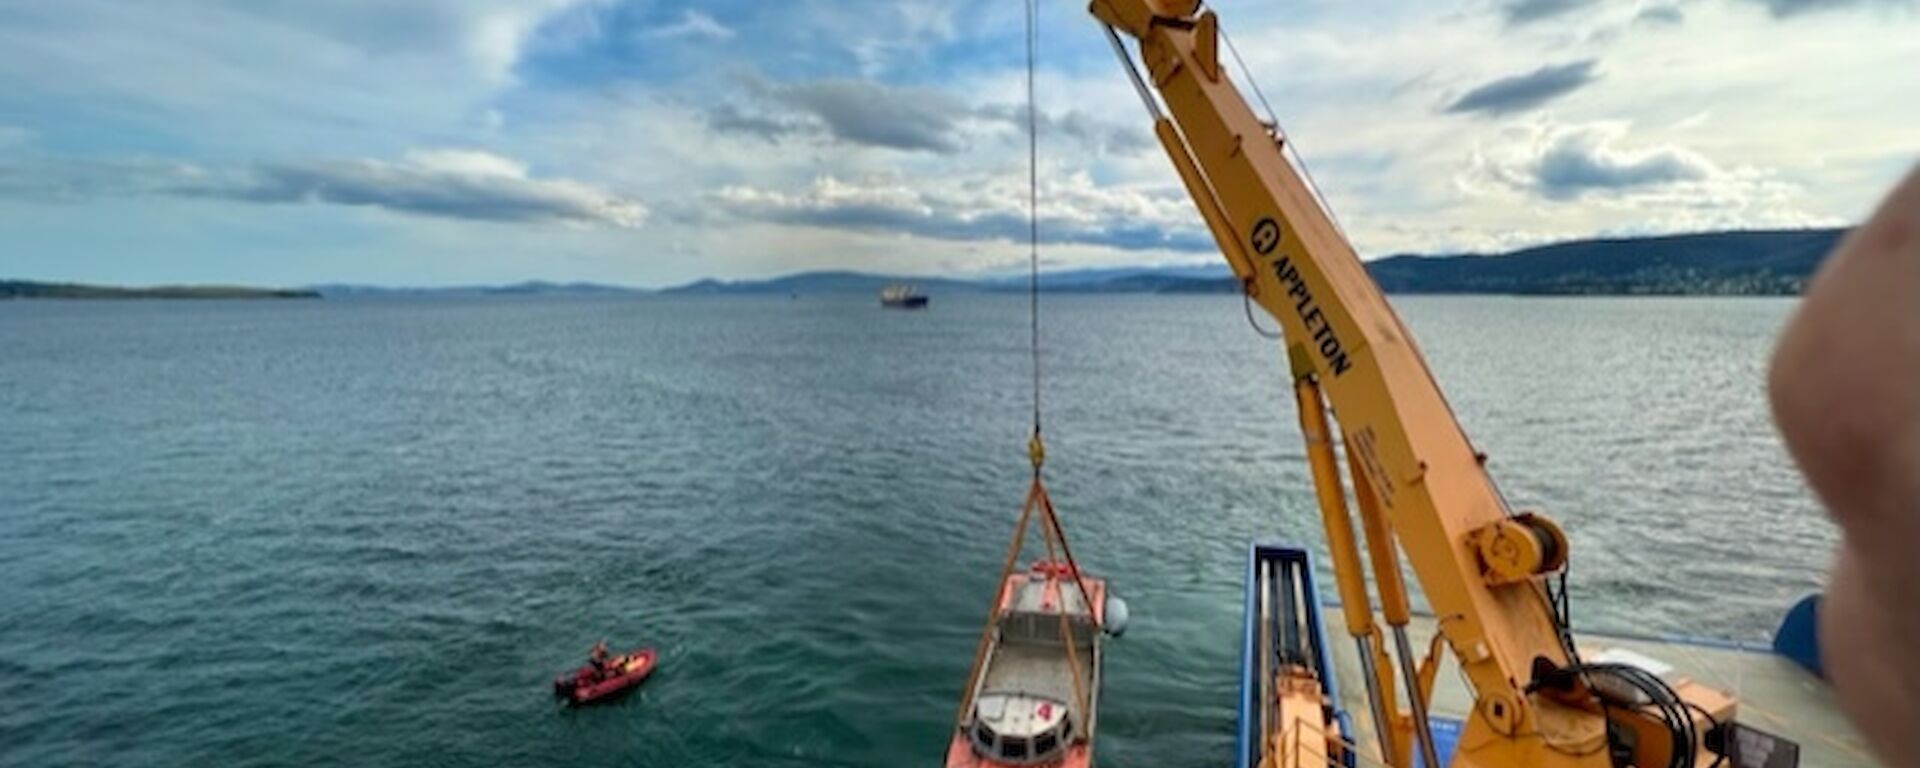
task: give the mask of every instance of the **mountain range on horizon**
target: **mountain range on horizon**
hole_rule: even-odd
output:
[[[1395,255],[1366,263],[1381,288],[1391,293],[1464,293],[1549,295],[1795,295],[1847,229],[1804,229],[1716,232],[1646,237],[1583,239],[1521,249],[1507,253],[1437,256]],[[148,289],[0,279],[0,298],[282,298],[287,297],[362,298],[439,296],[796,295],[871,295],[892,284],[912,284],[931,294],[1027,291],[1030,279],[1024,275],[971,278],[877,274],[848,270],[807,271],[765,279],[730,281],[705,279],[660,290],[589,282],[528,281],[514,284],[437,287],[389,287],[334,283],[279,289],[180,286]],[[1207,264],[1084,268],[1044,272],[1038,277],[1042,291],[1061,293],[1225,293],[1239,290],[1225,262]]]
[[[1469,293],[1545,295],[1795,295],[1847,230],[1843,228],[1715,232],[1647,237],[1583,239],[1527,248],[1505,253],[1438,256],[1398,255],[1367,262],[1369,273],[1389,293]],[[872,274],[853,271],[816,271],[759,280],[730,281],[704,280],[659,291],[669,295],[809,294],[873,293],[893,283],[913,283],[928,292],[996,292],[1028,290],[1028,276],[965,279]],[[1043,292],[1084,293],[1232,293],[1240,290],[1224,261],[1210,264],[1127,268],[1095,268],[1042,272],[1038,281]]]

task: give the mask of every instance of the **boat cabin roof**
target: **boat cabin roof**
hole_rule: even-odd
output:
[[[1072,718],[1068,717],[1068,703],[1049,697],[1017,692],[984,693],[975,702],[974,717],[966,735],[976,753],[996,762],[1012,764],[1034,764],[1053,761],[1072,743],[1075,731]]]

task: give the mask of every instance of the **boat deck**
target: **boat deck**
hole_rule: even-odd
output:
[[[1739,721],[1799,743],[1802,768],[1847,768],[1879,765],[1866,745],[1842,715],[1824,682],[1766,648],[1744,648],[1733,645],[1576,633],[1582,657],[1592,657],[1608,649],[1624,649],[1673,665],[1675,673],[1737,695]],[[1360,766],[1379,766],[1379,743],[1374,734],[1359,663],[1340,610],[1323,610],[1327,627],[1327,640],[1342,692],[1343,704],[1353,719],[1354,737],[1363,754]],[[1448,659],[1437,674],[1432,709],[1433,716],[1458,722],[1471,706],[1457,667]],[[1422,653],[1435,628],[1432,618],[1416,618],[1408,629],[1415,646]],[[1436,721],[1436,732],[1447,725]]]
[[[1073,668],[1062,643],[1062,612],[1067,616],[1067,631],[1074,643],[1075,662],[1086,685],[1089,709],[1097,712],[1100,681],[1098,631],[1094,627],[1089,605],[1073,582],[1036,578],[1028,574],[1013,574],[1001,607],[1005,612],[994,631],[998,634],[986,663],[978,693],[1021,693],[1065,702],[1081,733],[1089,732],[1091,712],[1078,712]],[[1100,606],[1105,594],[1105,581],[1089,576],[1084,580],[1093,606]]]
[[[1066,702],[1076,730],[1084,734],[1088,719],[1072,704],[1080,699],[1073,694],[1073,676],[1066,660],[1066,650],[1057,643],[1002,643],[993,652],[993,662],[987,663],[987,684],[980,691],[1017,691]],[[1091,685],[1099,679],[1094,677],[1094,651],[1088,647],[1077,647],[1073,652],[1081,670],[1081,679]]]

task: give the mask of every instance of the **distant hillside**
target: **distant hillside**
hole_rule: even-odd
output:
[[[1117,275],[1097,282],[1067,283],[1050,285],[1042,280],[1043,292],[1068,293],[1152,293],[1161,294],[1238,292],[1239,286],[1224,262],[1217,267],[1205,270],[1173,269],[1136,270],[1128,274]],[[1017,290],[1026,290],[1024,285]]]
[[[1582,240],[1530,248],[1499,255],[1393,256],[1368,263],[1368,270],[1386,291],[1400,293],[1477,293],[1551,295],[1796,295],[1845,230],[1822,229],[1707,233],[1658,237]],[[964,280],[881,275],[839,271],[801,273],[767,280],[730,282],[707,280],[662,291],[680,295],[737,294],[873,294],[894,283],[913,283],[930,293],[1015,292],[1028,290],[1028,278],[1017,276]],[[1042,273],[1041,290],[1052,293],[1233,293],[1240,289],[1223,262],[1207,265],[1083,269]]]
[[[662,290],[661,294],[674,295],[875,295],[888,286],[902,284],[913,285],[930,294],[998,292],[1023,292],[1029,289],[1028,276],[966,279],[876,274],[846,271],[821,271],[799,273],[763,280],[726,281],[704,280]],[[1208,283],[1226,278],[1229,273],[1224,264],[1204,266],[1098,268],[1041,273],[1040,282],[1043,292],[1122,293],[1162,292],[1163,287],[1192,282]]]
[[[891,276],[847,271],[821,271],[799,273],[766,280],[730,281],[704,280],[660,291],[669,295],[819,294],[878,294],[884,287],[900,283],[916,285],[928,293],[975,292],[989,289],[985,284],[955,279]]]
[[[1168,285],[1190,280],[1215,280],[1228,277],[1230,273],[1224,262],[1215,258],[1203,264],[1143,267],[1086,268],[1043,272],[1038,276],[1042,290],[1072,292],[1124,292],[1157,291],[1163,281]],[[1007,277],[985,279],[976,282],[992,290],[1025,292],[1029,287],[1029,275],[1019,274]]]
[[[1371,262],[1367,267],[1378,283],[1388,292],[1421,293],[1721,295],[1795,295],[1846,230],[1823,229],[1708,233],[1644,238],[1582,240],[1537,247],[1494,256],[1473,255],[1437,257],[1397,256]]]
[[[643,294],[649,291],[637,288],[586,282],[558,283],[539,281],[530,281],[500,286],[477,285],[438,287],[388,287],[347,284],[322,284],[308,287],[329,298],[368,298],[485,296],[504,295],[571,296],[606,296]]]
[[[162,286],[137,288],[66,283],[52,283],[12,280],[0,280],[0,299],[79,299],[100,300],[123,299],[287,299],[320,298],[320,293],[305,289],[266,289],[226,286]]]
[[[1846,230],[1817,229],[1704,233],[1654,237],[1580,240],[1529,248],[1499,255],[1393,256],[1368,263],[1369,272],[1386,291],[1396,293],[1473,293],[1550,295],[1796,295]],[[136,288],[0,280],[0,298],[341,298],[524,295],[557,296],[682,295],[876,295],[889,284],[911,284],[932,295],[1026,291],[1029,279],[1019,275],[971,279],[887,275],[847,271],[817,271],[763,280],[723,281],[709,279],[658,291],[594,283],[524,282],[510,285],[398,288],[343,284],[316,285],[300,289],[264,289],[218,286],[172,286]],[[1042,273],[1039,285],[1048,293],[1234,293],[1240,289],[1223,262],[1167,266],[1076,269]]]

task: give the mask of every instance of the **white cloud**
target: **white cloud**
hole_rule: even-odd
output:
[[[812,17],[819,20],[822,28],[829,29],[846,40],[845,47],[858,63],[861,76],[870,78],[883,76],[904,62],[922,59],[942,44],[956,38],[955,10],[962,6],[947,0],[889,0],[879,3],[850,3],[843,0],[807,0],[807,10]]]
[[[0,196],[39,202],[78,203],[106,197],[157,196],[278,204],[322,204],[378,208],[408,214],[476,221],[542,223],[629,228],[642,226],[650,215],[646,205],[573,179],[534,178],[522,162],[486,152],[462,149],[410,150],[400,161],[364,160],[265,163],[245,169],[212,169],[192,163],[144,159],[47,162],[31,165],[0,165]]]
[[[209,189],[212,196],[255,202],[299,202],[374,207],[414,214],[483,221],[545,223],[632,228],[642,225],[650,213],[643,204],[572,179],[534,179],[521,162],[485,152],[441,149],[408,152],[400,162],[362,160],[343,162],[266,165],[237,185]]]
[[[1501,179],[1554,200],[1568,200],[1591,194],[1632,193],[1675,185],[1723,179],[1729,174],[1696,151],[1674,145],[1631,147],[1621,145],[1630,127],[1624,123],[1603,123],[1577,126],[1554,126],[1543,131],[1537,141],[1517,158],[1510,158],[1495,168]]]
[[[546,270],[548,262],[516,262],[535,242],[567,242],[611,279],[645,283],[710,273],[743,276],[818,267],[957,268],[1001,262],[1024,240],[1024,88],[1018,3],[966,10],[949,0],[800,0],[732,6],[626,0],[335,0],[323,4],[245,0],[66,0],[10,10],[0,30],[0,82],[20,111],[3,119],[33,130],[0,132],[0,207],[119,196],[99,209],[185,211],[194,231],[303,225],[314,240],[360,225],[454,264],[493,252],[500,270]],[[1910,79],[1887,76],[1920,56],[1913,14],[1864,0],[1855,11],[1773,14],[1768,0],[1456,0],[1432,4],[1316,3],[1284,8],[1256,0],[1213,0],[1274,107],[1362,254],[1486,250],[1601,233],[1854,220],[1913,159],[1920,109]],[[1192,256],[1210,247],[1133,94],[1079,5],[1043,9],[1041,91],[1044,234],[1075,265]],[[1597,65],[1555,73],[1567,94],[1547,102],[1534,91],[1493,101],[1525,108],[1436,115],[1494,79],[1587,60]],[[688,256],[633,260],[635,224],[648,228],[642,247],[684,242]],[[758,94],[714,72],[770,72]],[[1657,8],[1685,9],[1679,25],[1657,18],[1633,19]],[[633,44],[663,32],[695,44]],[[216,246],[180,245],[183,260]],[[403,216],[342,215],[371,207]],[[1511,26],[1502,10],[1537,15]],[[407,151],[450,144],[486,149]],[[467,226],[476,219],[529,226]]]
[[[1514,28],[1496,10],[1507,3],[1322,4],[1311,18],[1280,12],[1254,0],[1219,0],[1214,3],[1360,252],[1370,257],[1405,252],[1487,251],[1606,233],[1841,223],[1858,219],[1920,150],[1910,127],[1920,121],[1912,80],[1885,76],[1920,54],[1914,16],[1897,12],[1808,14],[1785,24],[1750,2],[1686,2],[1684,26],[1629,26],[1637,11],[1664,2],[1611,2]],[[1548,145],[1538,110],[1474,117],[1433,115],[1497,73],[1530,73],[1547,64],[1596,59],[1605,74],[1550,105],[1552,124],[1565,128],[1630,121],[1633,131],[1601,145],[1601,162],[1706,160],[1719,171],[1702,180],[1584,192],[1561,200],[1542,196],[1531,174],[1518,184],[1497,181],[1490,166],[1535,171]],[[1154,156],[1142,166],[1123,164],[1126,181],[1149,180],[1166,162]],[[1596,27],[1618,28],[1616,36],[1595,36]],[[1082,81],[1103,84],[1112,77],[1086,77]]]
[[[1028,236],[1024,181],[1009,172],[986,176],[975,173],[930,184],[911,184],[898,176],[851,180],[821,177],[805,188],[791,192],[751,186],[727,186],[714,194],[714,202],[737,218],[791,225],[899,234],[959,242],[974,240],[1021,243]],[[1213,248],[1185,196],[1174,190],[1095,184],[1084,172],[1043,180],[1041,191],[1041,240],[1047,244],[1076,244],[1136,252],[1202,252]]]
[[[739,76],[744,97],[738,102],[713,95],[705,112],[706,123],[715,131],[753,136],[773,143],[790,136],[825,137],[849,145],[952,155],[984,143],[991,145],[1025,134],[1028,124],[1026,104],[1000,101],[968,104],[963,95],[982,96],[976,89],[892,85],[871,79],[837,78],[778,84],[753,73]],[[1152,145],[1144,121],[1116,122],[1073,106],[1051,109],[1043,104],[1037,119],[1044,139],[1066,141],[1077,150],[1103,154],[1134,153]]]
[[[911,184],[899,177],[873,177],[850,181],[827,176],[816,179],[809,187],[791,192],[747,186],[727,186],[715,193],[714,200],[729,213],[744,219],[820,228],[888,233],[950,241],[1022,242],[1029,236],[1024,181],[1009,174],[948,177],[937,184]],[[1177,190],[1097,185],[1083,172],[1042,181],[1039,229],[1043,243],[1101,246],[1126,251],[1205,251],[1215,247],[1200,227],[1190,202]]]
[[[131,4],[99,0],[71,0],[54,4],[19,6],[0,27],[0,85],[33,104],[110,104],[115,129],[183,145],[207,141],[234,151],[281,151],[324,146],[337,152],[388,151],[395,145],[468,128],[494,95],[514,84],[514,71],[542,23],[590,0],[347,0],[327,3],[189,2],[170,0]]]
[[[1672,144],[1637,144],[1631,140],[1629,124],[1618,121],[1563,125],[1544,120],[1509,130],[1505,141],[1475,153],[1470,168],[1457,179],[1461,192],[1486,200],[1518,198],[1533,201],[1537,211],[1553,211],[1575,206],[1584,218],[1609,217],[1615,221],[1601,231],[1647,233],[1713,228],[1795,227],[1834,224],[1837,220],[1807,212],[1799,205],[1805,191],[1768,169],[1752,165],[1725,166],[1688,147]]]
[[[527,178],[527,166],[520,161],[479,150],[442,148],[408,151],[404,156],[405,163],[421,171],[460,177],[497,177],[523,180]]]
[[[1708,109],[1697,112],[1673,123],[1673,131],[1686,131],[1701,127],[1710,121],[1713,115],[1712,110]]]
[[[723,41],[731,39],[737,34],[735,30],[719,22],[711,16],[694,9],[686,9],[679,21],[651,29],[646,31],[645,36],[664,39],[681,38],[701,38],[714,41]]]

